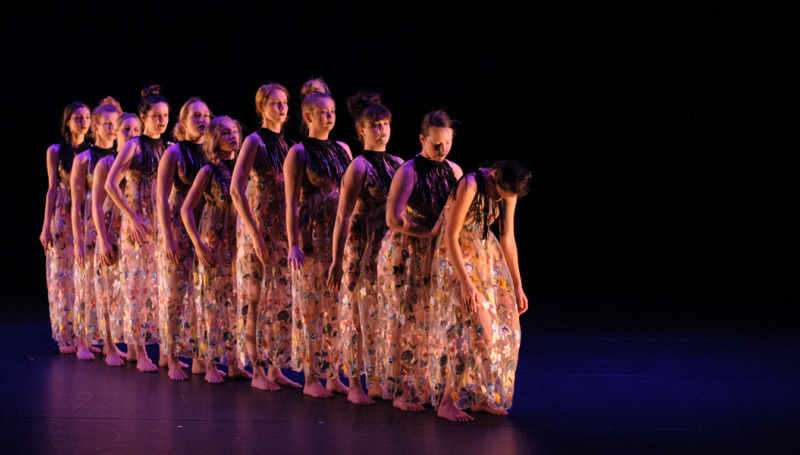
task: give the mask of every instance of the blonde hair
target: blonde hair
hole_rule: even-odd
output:
[[[192,97],[184,103],[179,112],[179,117],[172,132],[173,137],[178,141],[182,141],[186,139],[187,135],[185,127],[182,125],[181,121],[185,120],[188,116],[189,112],[189,106],[197,102],[206,103],[199,97]],[[213,114],[209,113],[213,119]]]
[[[331,93],[327,85],[322,78],[315,78],[317,79],[312,79],[303,84],[301,91],[301,107],[302,113],[312,112],[317,106],[318,101],[325,99],[332,99]],[[307,132],[308,128],[305,118],[303,120],[302,129]]]
[[[203,146],[204,153],[208,161],[214,164],[218,164],[220,161],[218,150],[224,124],[226,121],[230,121],[234,123],[237,129],[237,133],[239,141],[239,146],[241,147],[243,134],[241,125],[238,121],[227,116],[221,116],[213,119],[210,124],[205,133],[205,140]],[[238,153],[237,149],[234,153]]]
[[[142,122],[140,118],[134,114],[130,113],[123,113],[115,120],[114,127],[114,131],[117,132],[125,121],[131,118],[133,118],[137,120],[139,124],[141,130],[143,130]]]
[[[263,120],[263,115],[262,106],[268,102],[269,100],[270,93],[275,90],[280,90],[284,92],[288,101],[290,96],[288,90],[283,86],[277,83],[271,83],[260,86],[257,92],[255,98],[256,111]]]
[[[99,124],[102,120],[101,115],[104,113],[113,113],[122,114],[123,112],[119,104],[113,97],[109,96],[99,102],[98,106],[93,109],[91,113],[91,119],[93,123],[97,123]]]

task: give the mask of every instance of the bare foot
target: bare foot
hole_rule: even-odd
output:
[[[91,352],[95,353],[99,353],[102,351],[101,349],[91,345],[87,343],[88,348]]]
[[[72,354],[76,352],[77,350],[78,349],[74,346],[60,346],[59,349],[60,353],[65,354]]]
[[[169,361],[168,370],[168,378],[178,381],[187,380],[189,376],[181,369],[179,361]]]
[[[491,407],[484,401],[471,407],[472,411],[479,412],[485,412],[490,413],[495,415],[499,415],[503,416],[508,415],[508,412],[504,410],[499,410]]]
[[[415,412],[420,412],[425,410],[423,405],[419,403],[404,402],[396,400],[393,400],[393,406],[404,411]]]
[[[301,385],[289,379],[281,372],[280,368],[273,367],[269,367],[267,375],[267,378],[282,387],[299,388],[303,387]]]
[[[154,372],[158,371],[158,366],[151,361],[146,355],[141,355],[137,361],[137,370],[144,372]]]
[[[120,366],[124,365],[124,361],[122,357],[121,357],[116,349],[114,349],[109,352],[111,353],[106,353],[105,357],[105,361],[108,365],[115,366]]]
[[[348,401],[349,401],[355,404],[364,405],[374,405],[375,403],[363,390],[361,387],[351,387],[348,396]],[[350,381],[359,380],[355,378]]]
[[[274,382],[268,379],[266,375],[262,369],[262,374],[254,374],[252,381],[251,386],[255,388],[267,391],[280,391],[281,387]]]
[[[451,421],[458,422],[465,422],[472,421],[475,419],[459,409],[451,403],[445,404],[440,404],[439,408],[437,412],[437,416]]]
[[[223,377],[220,372],[215,365],[210,367],[209,367],[207,372],[205,376],[205,380],[210,383],[216,384],[223,383],[224,381]]]
[[[207,363],[205,360],[199,359],[193,359],[192,366],[191,370],[192,374],[205,374],[207,369]]]
[[[344,385],[339,378],[333,378],[326,381],[326,389],[331,392],[336,393],[345,394],[349,394],[350,388]]]
[[[252,379],[253,375],[245,370],[241,368],[233,366],[229,366],[228,377],[232,379]]]
[[[127,353],[121,350],[117,347],[115,345],[115,350],[118,356],[121,357],[126,358],[128,357]]]
[[[132,362],[136,362],[138,357],[137,354],[137,350],[135,345],[131,344],[128,347],[127,360]]]
[[[94,355],[87,346],[82,345],[77,348],[77,355],[78,359],[83,360],[94,360]]]
[[[318,398],[329,398],[333,397],[333,393],[320,383],[318,378],[314,377],[308,377],[307,375],[305,385],[303,389],[303,394]]]
[[[368,389],[368,395],[370,398],[377,399],[383,399],[383,395],[385,392],[384,386],[380,385],[376,385]]]

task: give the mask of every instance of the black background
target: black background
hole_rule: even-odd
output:
[[[770,329],[798,319],[796,191],[793,157],[797,150],[797,82],[796,7],[768,5],[732,10],[728,3],[689,8],[666,4],[607,2],[569,5],[563,2],[511,8],[495,1],[482,7],[431,5],[415,8],[382,1],[352,6],[332,2],[291,7],[266,3],[254,9],[222,2],[212,5],[106,1],[98,5],[71,3],[57,8],[17,4],[3,13],[3,201],[2,295],[5,312],[27,308],[47,312],[44,257],[39,241],[46,187],[45,149],[59,140],[58,120],[64,106],[78,99],[94,107],[102,97],[112,95],[133,113],[142,87],[158,82],[175,113],[189,96],[202,96],[216,115],[229,115],[242,121],[250,132],[259,125],[253,99],[259,84],[279,81],[291,91],[289,135],[299,139],[299,88],[306,79],[322,76],[329,85],[340,108],[333,136],[360,152],[343,101],[360,89],[378,90],[394,116],[389,152],[407,159],[419,151],[418,128],[424,113],[441,107],[460,122],[450,158],[469,172],[485,160],[514,157],[534,172],[535,186],[520,203],[516,222],[524,286],[534,309],[528,320],[599,321],[600,325],[622,319],[713,325],[740,323]]]

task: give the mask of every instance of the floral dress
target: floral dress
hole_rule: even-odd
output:
[[[384,387],[384,399],[423,404],[429,400],[430,394],[428,339],[433,309],[430,299],[430,271],[434,239],[416,237],[389,230],[384,237],[377,264],[378,280],[378,304],[383,312],[380,354],[377,358],[376,371],[377,382]],[[416,174],[414,188],[409,198],[404,217],[412,222],[431,228],[435,225],[446,202],[450,190],[457,181],[448,162],[431,161],[417,154],[413,164]]]
[[[87,152],[88,156],[86,173],[84,205],[80,210],[82,224],[85,256],[83,269],[75,263],[75,275],[76,297],[74,320],[75,336],[86,338],[89,344],[103,344],[103,339],[98,315],[103,315],[99,310],[98,304],[103,297],[103,286],[98,265],[95,261],[96,246],[98,237],[92,216],[92,187],[95,168],[100,159],[113,153],[113,148],[103,149],[93,145]]]
[[[241,364],[251,363],[262,367],[267,364],[281,368],[291,366],[292,300],[290,275],[287,265],[287,245],[283,165],[290,146],[283,134],[273,132],[265,128],[257,130],[259,142],[245,194],[259,233],[263,236],[266,248],[265,252],[267,265],[263,265],[255,253],[251,234],[239,217],[237,225],[236,287],[238,298],[238,350]],[[248,359],[245,344],[246,319],[249,311],[257,311],[255,342],[257,354],[257,359]]]
[[[338,205],[340,181],[350,161],[348,153],[336,141],[308,138],[302,142],[308,159],[303,177],[299,212],[300,246],[305,258],[305,267],[294,274],[292,286],[293,296],[294,328],[293,334],[294,370],[325,379],[339,377],[340,354],[338,308],[338,296],[327,289],[326,276],[332,262],[332,237]]]
[[[241,329],[237,317],[238,309],[235,288],[234,262],[236,255],[236,211],[232,203],[230,192],[231,174],[236,160],[224,160],[219,163],[208,165],[212,176],[204,194],[206,202],[199,225],[199,236],[201,241],[209,247],[216,263],[215,268],[209,268],[202,264],[195,255],[194,262],[194,289],[196,306],[195,311],[197,318],[197,357],[216,363],[239,363],[237,340]]]
[[[521,339],[518,313],[511,276],[497,237],[487,228],[496,218],[501,217],[501,233],[504,202],[496,203],[487,196],[482,171],[473,174],[479,190],[471,204],[458,240],[467,274],[479,292],[487,299],[478,305],[477,314],[469,315],[462,307],[460,281],[448,257],[443,234],[437,240],[434,255],[432,272],[435,282],[432,296],[435,300],[434,323],[432,328],[431,345],[432,355],[431,370],[434,392],[432,400],[435,407],[440,403],[448,377],[451,382],[453,402],[460,410],[484,402],[489,406],[499,410],[508,410],[512,404],[516,369]],[[446,230],[446,219],[441,231]],[[454,191],[451,203],[456,199]],[[449,204],[444,211],[451,209]]]
[[[170,143],[143,135],[133,139],[138,141],[139,149],[133,158],[125,175],[125,195],[127,202],[136,215],[140,217],[147,230],[146,242],[142,244],[135,242],[132,236],[132,224],[128,217],[123,216],[121,226],[122,233],[119,265],[125,320],[125,343],[142,345],[158,343],[158,289],[156,263],[156,232],[157,224],[155,180],[159,161]]]
[[[52,236],[52,247],[46,249],[46,271],[51,332],[60,347],[74,345],[74,311],[75,291],[74,274],[73,235],[71,217],[71,200],[70,177],[74,156],[88,148],[91,144],[84,142],[76,147],[67,142],[59,143],[56,198],[53,217],[49,228]]]
[[[125,307],[122,296],[122,286],[120,278],[120,264],[119,260],[111,266],[104,266],[99,257],[99,249],[95,249],[94,265],[100,274],[94,278],[98,283],[95,288],[100,294],[98,310],[101,316],[99,321],[101,335],[103,339],[109,336],[114,343],[120,343],[125,341]],[[121,211],[109,194],[103,203],[104,225],[98,228],[106,229],[107,237],[115,255],[119,257],[120,249],[122,216]],[[116,152],[112,155],[104,158],[107,168],[111,168],[116,157]],[[124,187],[124,182],[120,184]]]
[[[375,363],[378,352],[382,312],[378,306],[376,295],[377,270],[376,266],[381,243],[388,228],[386,224],[386,205],[392,178],[403,161],[384,152],[365,151],[360,157],[366,162],[365,180],[355,207],[350,219],[348,234],[344,249],[342,284],[339,297],[340,301],[339,311],[344,373],[350,377],[366,374],[368,388],[375,385]],[[360,344],[363,354],[363,364],[358,364],[358,350]],[[357,337],[359,325],[363,336],[361,340]]]
[[[191,273],[193,269],[194,253],[192,244],[181,217],[180,210],[199,170],[206,164],[201,144],[196,144],[189,141],[180,141],[178,145],[179,153],[173,183],[168,202],[169,214],[172,234],[177,246],[178,264],[174,264],[167,259],[166,252],[165,236],[159,223],[158,236],[157,265],[158,270],[159,334],[162,354],[173,356],[183,355],[188,357],[194,355],[194,346],[197,334],[194,325],[194,299]]]

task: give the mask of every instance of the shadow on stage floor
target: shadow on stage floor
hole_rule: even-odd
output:
[[[573,453],[798,453],[800,420],[800,338],[797,334],[715,330],[640,327],[633,331],[618,327],[602,330],[589,323],[572,325],[544,319],[526,322],[513,409],[508,417],[476,414],[474,423],[451,423],[440,419],[429,409],[422,413],[403,413],[384,401],[370,407],[353,406],[342,396],[325,400],[304,397],[299,389],[267,393],[251,388],[247,381],[228,381],[222,385],[209,385],[198,376],[180,384],[169,380],[164,369],[155,374],[138,373],[134,365],[108,367],[102,360],[78,361],[74,355],[60,355],[50,337],[47,313],[43,311],[2,315],[0,322],[0,412],[3,420],[2,453],[214,453],[364,453],[377,454],[452,453],[456,454]],[[300,374],[290,373],[291,379],[301,380]]]

